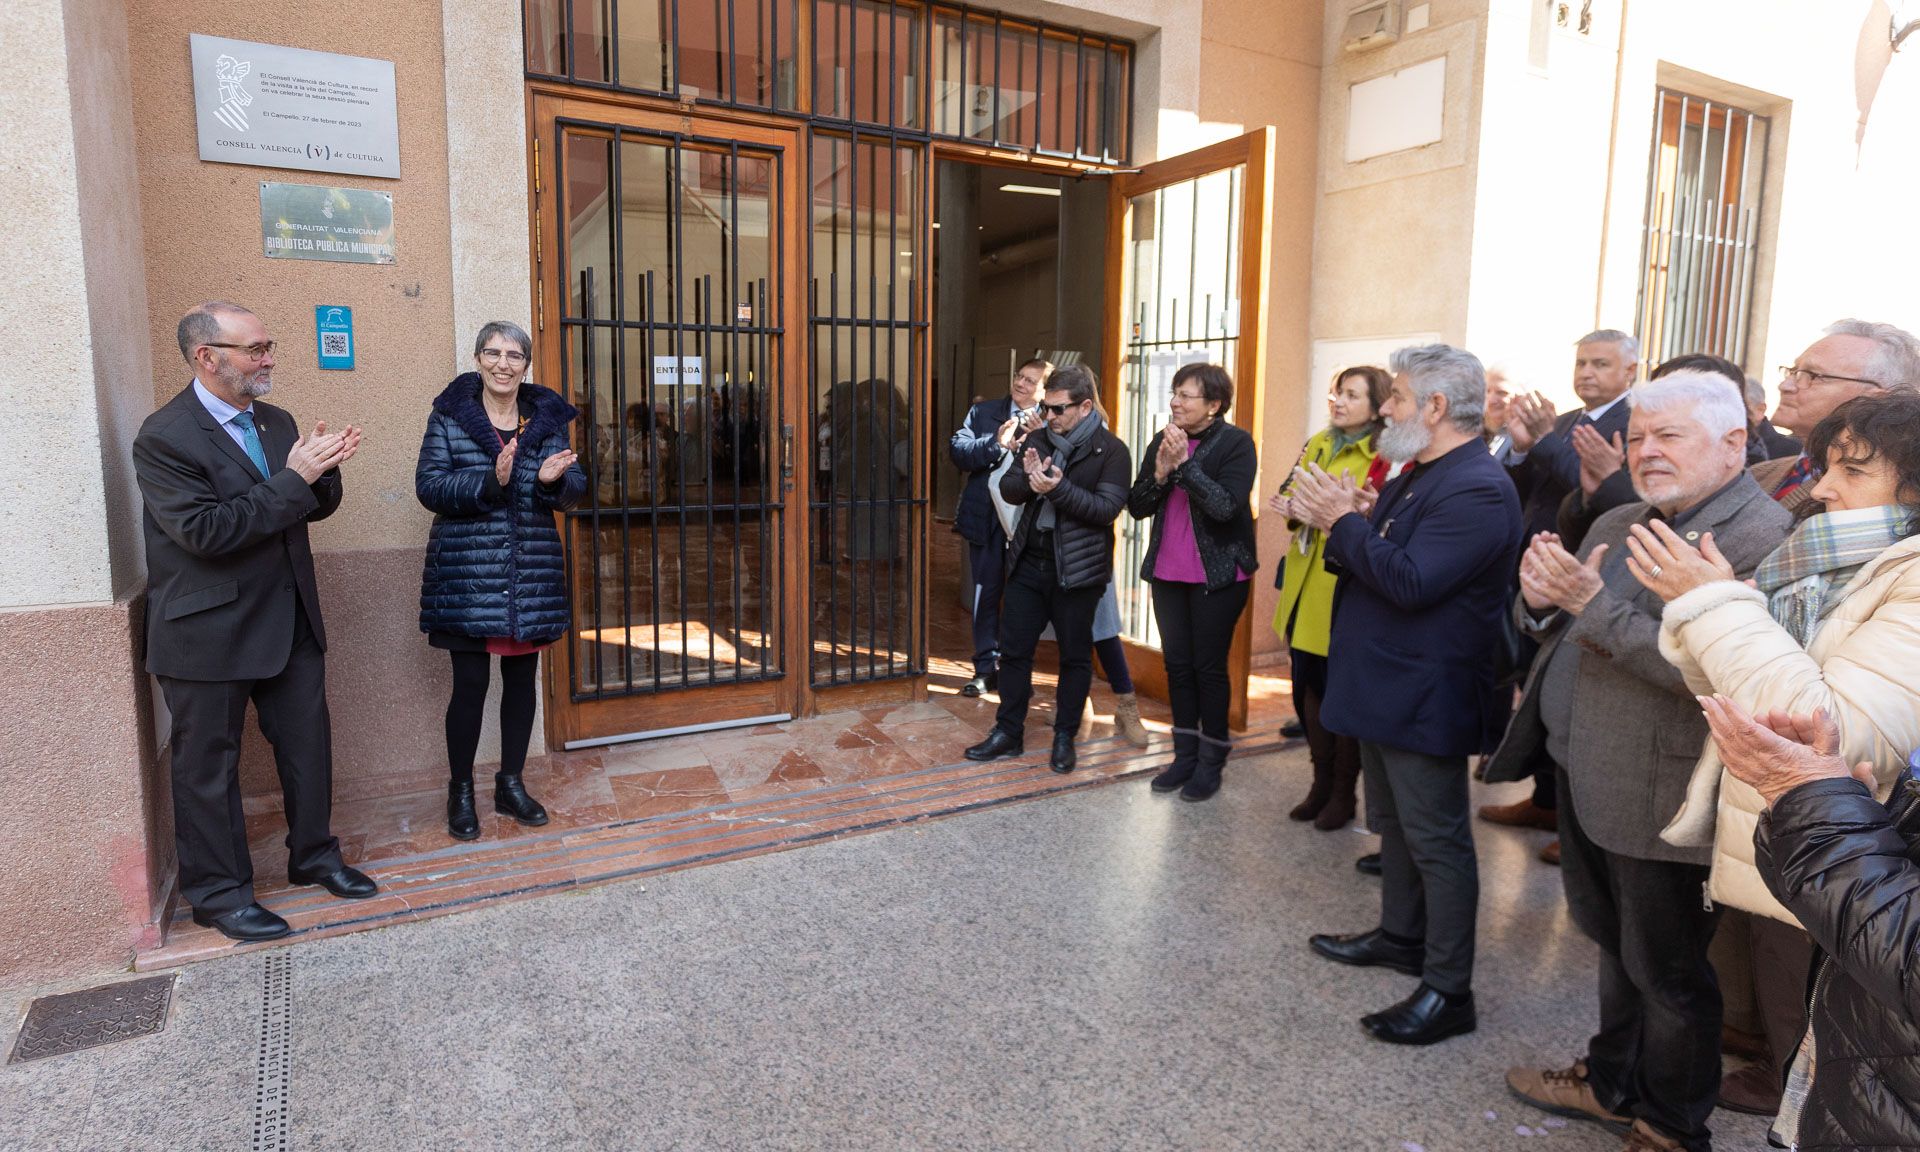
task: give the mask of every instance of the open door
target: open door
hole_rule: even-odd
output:
[[[1108,312],[1119,338],[1107,340],[1102,374],[1103,400],[1117,423],[1116,432],[1138,455],[1166,421],[1172,375],[1182,364],[1213,361],[1232,372],[1236,395],[1228,418],[1258,437],[1261,426],[1274,130],[1262,129],[1117,176],[1112,180],[1108,264]],[[1141,692],[1165,700],[1167,682],[1149,588],[1140,575],[1151,526],[1123,515],[1119,528],[1116,581],[1129,664]],[[1229,660],[1234,694],[1229,721],[1234,728],[1245,728],[1253,612],[1249,608],[1236,631]]]

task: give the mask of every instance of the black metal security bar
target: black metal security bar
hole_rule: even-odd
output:
[[[1768,119],[1740,108],[1660,88],[1650,157],[1636,328],[1649,364],[1687,353],[1711,353],[1745,366],[1756,269]]]
[[[914,139],[952,139],[1101,164],[1128,162],[1134,45],[1129,41],[961,4],[933,4],[901,0],[522,0],[528,78],[710,105],[791,115],[844,129],[887,130]],[[801,45],[811,45],[811,60],[801,60]]]
[[[809,248],[809,317],[814,343],[811,420],[817,462],[809,502],[813,536],[812,682],[818,686],[859,683],[920,674],[925,668],[925,604],[921,589],[928,507],[925,454],[926,420],[920,400],[927,319],[923,305],[926,165],[926,149],[893,133],[867,133],[854,129],[843,135],[815,131],[808,137],[812,241]]]
[[[785,335],[785,301],[771,287],[784,277],[783,219],[777,199],[785,155],[728,140],[561,119],[554,179],[562,190],[563,263],[571,290],[562,314],[563,388],[584,410],[589,500],[568,515],[567,564],[574,605],[572,697],[584,701],[781,677],[785,594],[781,483],[775,437],[785,389],[779,346]],[[743,200],[761,204],[764,221],[743,220]],[[746,248],[757,231],[765,250],[749,256]]]

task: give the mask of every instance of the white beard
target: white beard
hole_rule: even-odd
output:
[[[239,385],[239,389],[241,393],[256,400],[270,394],[272,387],[271,380],[249,380],[243,379]]]
[[[1395,462],[1411,461],[1432,444],[1432,430],[1423,424],[1401,424],[1388,420],[1386,428],[1377,436],[1376,444],[1379,454]]]

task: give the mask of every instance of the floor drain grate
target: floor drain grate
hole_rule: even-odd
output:
[[[174,977],[169,975],[112,984],[90,989],[40,998],[32,1002],[8,1062],[16,1063],[63,1054],[161,1032],[168,1014]]]
[[[283,950],[267,955],[264,967],[264,988],[256,1082],[253,1145],[254,1152],[282,1152],[289,1147],[289,1099],[292,1039],[292,977],[290,955]]]

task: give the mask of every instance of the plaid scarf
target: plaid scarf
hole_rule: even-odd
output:
[[[1833,589],[1843,590],[1859,569],[1907,534],[1913,516],[1904,506],[1889,505],[1871,508],[1818,514],[1801,521],[1784,543],[1765,559],[1754,574],[1757,588],[1768,596],[1769,614],[1805,648],[1823,615],[1843,597],[1832,597]]]

